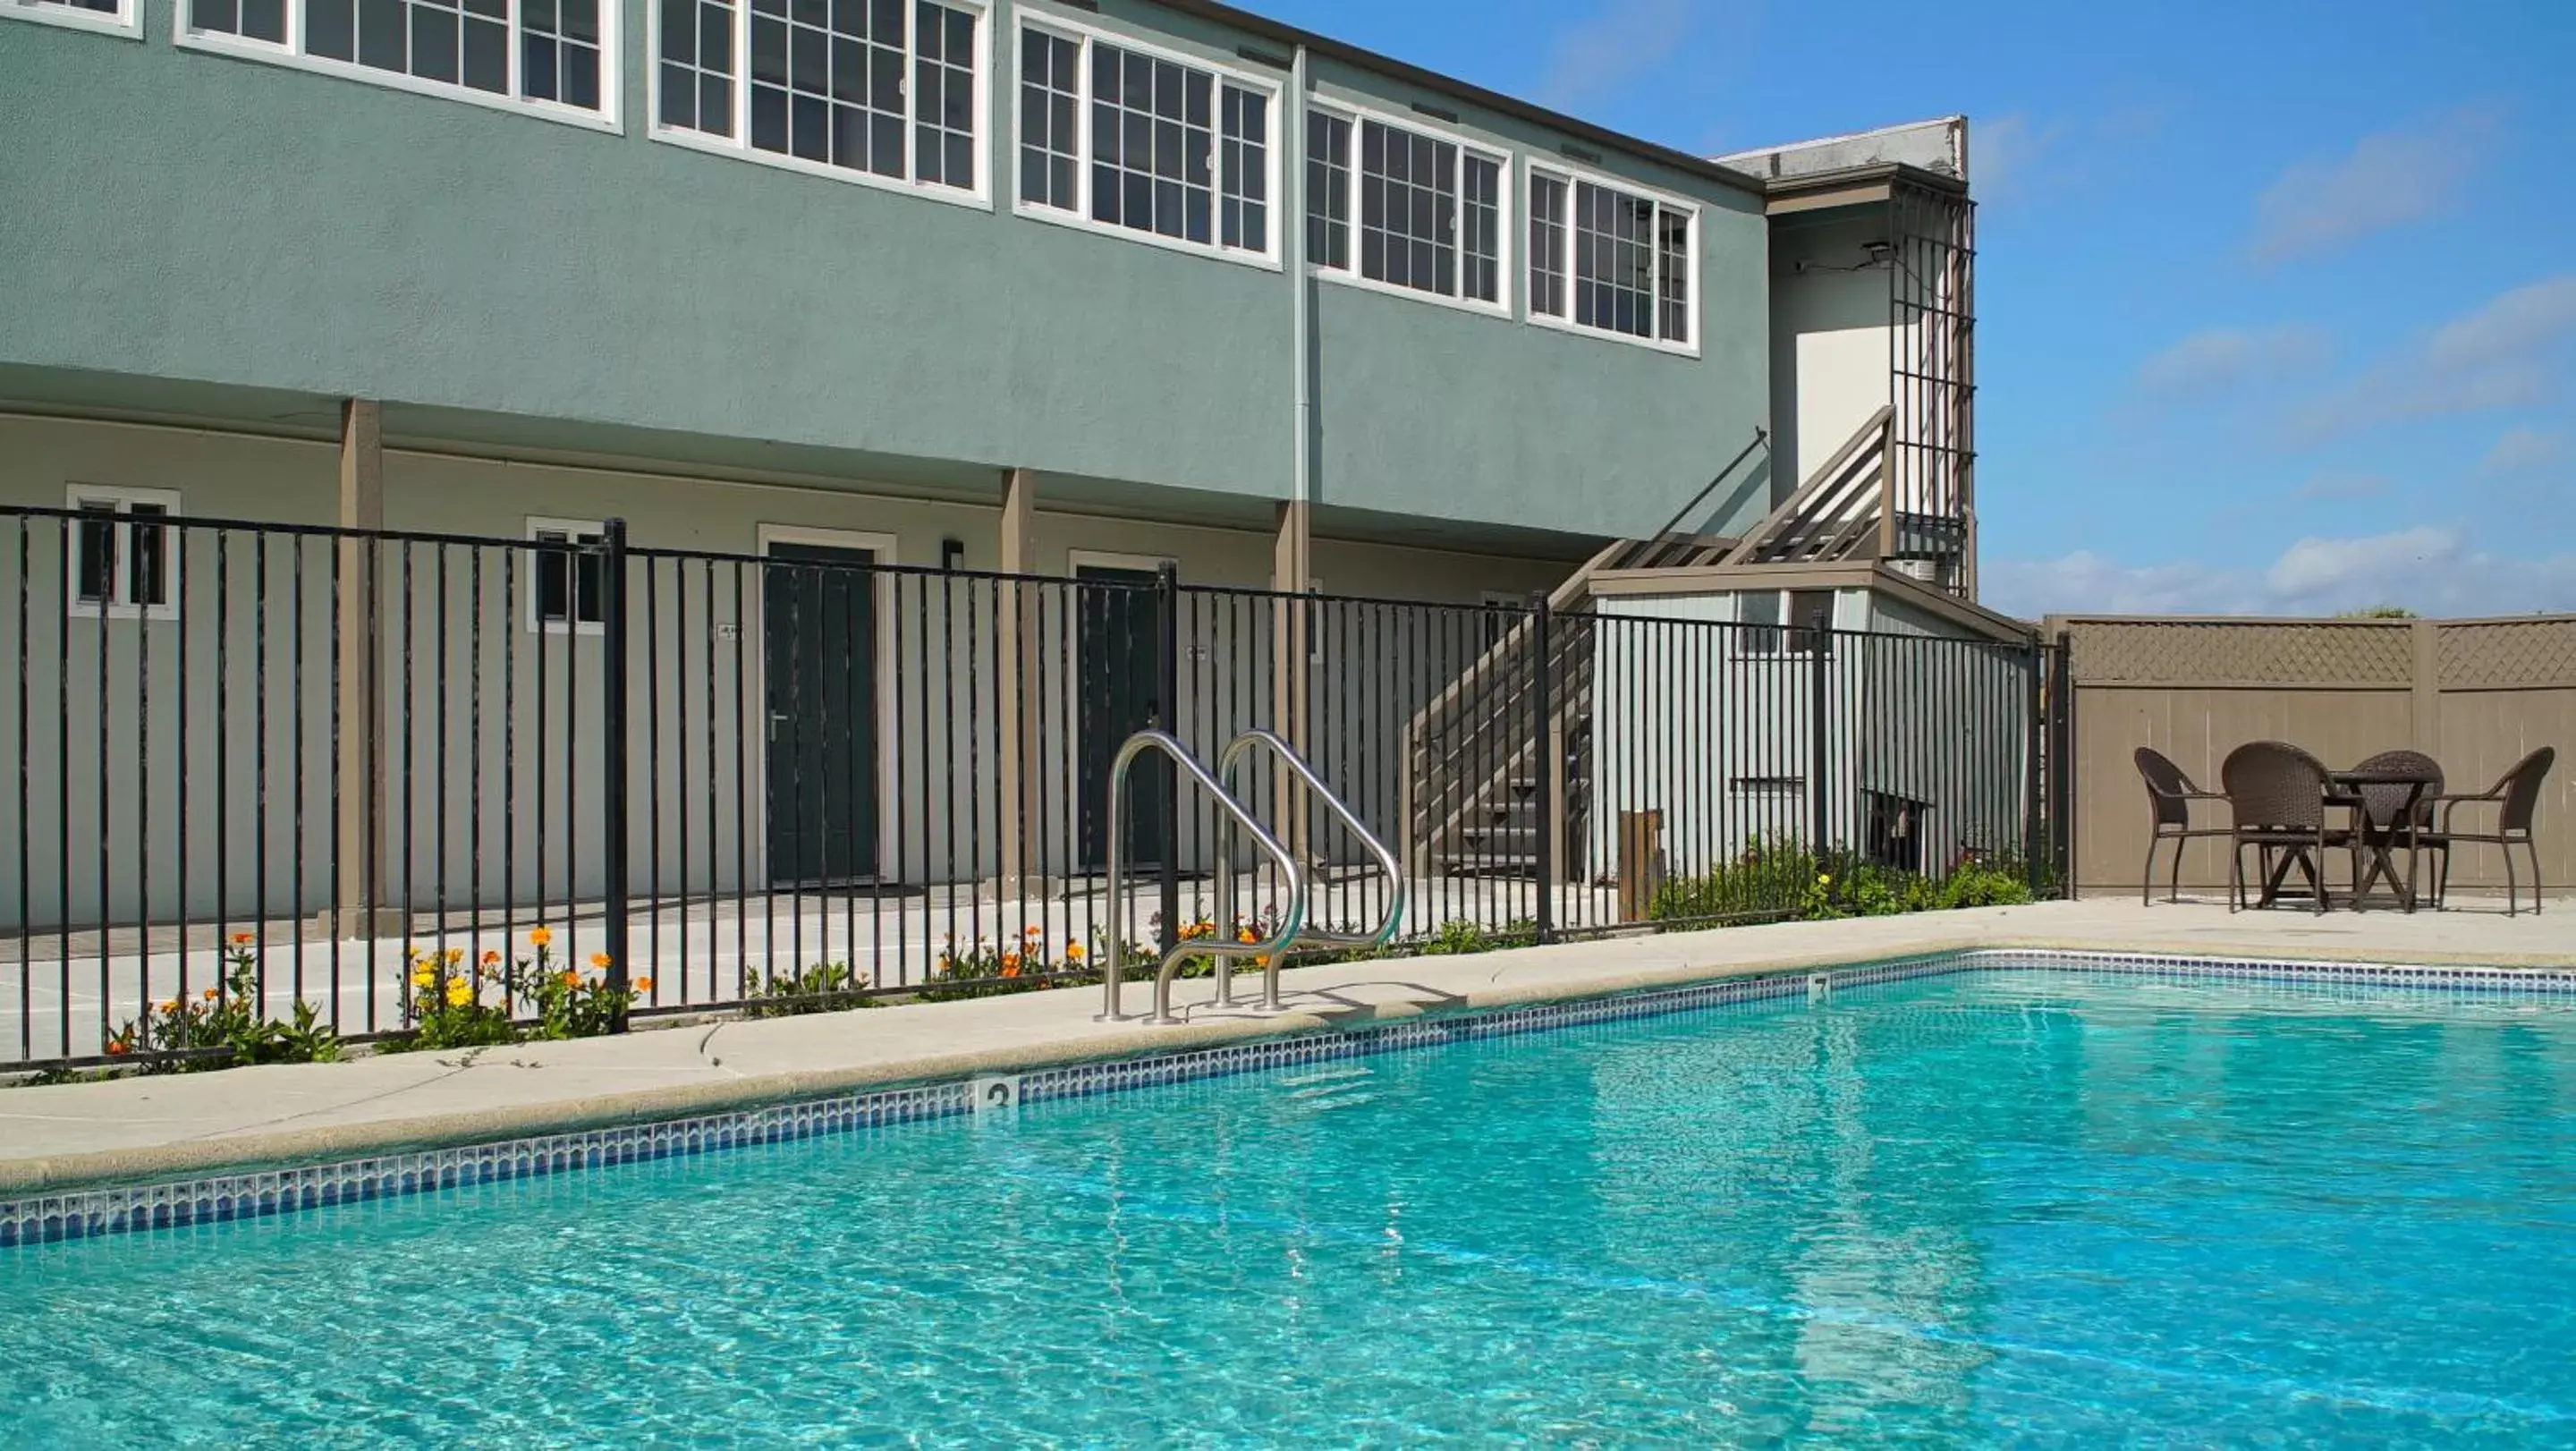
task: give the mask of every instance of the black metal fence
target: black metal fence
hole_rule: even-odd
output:
[[[1220,902],[1213,817],[1148,760],[1129,822],[1103,820],[1108,760],[1132,730],[1160,723],[1210,756],[1245,727],[1278,729],[1400,854],[1411,884],[1404,936],[1532,941],[1653,923],[1780,915],[1798,903],[1739,891],[1726,874],[1790,849],[1935,876],[1970,858],[2045,873],[2041,650],[1987,641],[1680,618],[1645,600],[1576,613],[1185,586],[1167,571],[1044,578],[892,566],[850,547],[774,541],[759,555],[632,546],[618,523],[513,540],[19,507],[2,512],[4,686],[0,847],[1,1063],[87,1060],[153,1004],[231,993],[226,961],[246,961],[265,1011],[305,1001],[350,1036],[403,1027],[415,950],[517,962],[542,927],[553,959],[632,980],[648,1013],[873,991],[973,991],[1081,976],[1113,932],[1156,945],[1279,909],[1275,882]],[[1342,827],[1257,763],[1237,789],[1316,870],[1312,920],[1357,927],[1386,911],[1392,888]],[[1147,885],[1121,917],[1101,877],[1113,829]]]

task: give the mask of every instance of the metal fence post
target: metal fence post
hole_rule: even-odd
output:
[[[1550,941],[1556,927],[1553,897],[1555,842],[1560,826],[1562,758],[1551,754],[1555,742],[1553,673],[1551,669],[1552,613],[1549,599],[1543,593],[1535,598],[1532,621],[1533,747],[1541,768],[1536,776],[1535,807],[1537,826],[1533,848],[1533,870],[1536,887],[1535,931],[1540,942]]]
[[[1831,811],[1828,790],[1828,759],[1831,746],[1831,696],[1829,675],[1833,637],[1829,628],[1810,631],[1806,643],[1813,666],[1812,674],[1809,778],[1812,851],[1820,856],[1829,849]],[[1784,632],[1784,639],[1795,641],[1801,633],[1792,627]]]
[[[1179,620],[1176,564],[1167,560],[1160,565],[1156,581],[1157,638],[1155,726],[1178,736],[1181,714],[1177,697]],[[1159,890],[1161,927],[1160,949],[1167,954],[1179,939],[1179,772],[1160,766],[1167,773],[1159,828],[1161,851]],[[1108,829],[1118,831],[1119,823],[1112,819]]]
[[[2061,895],[2071,901],[2078,896],[2074,833],[2077,795],[2074,753],[2076,731],[2077,692],[2072,673],[2071,635],[2061,630],[2052,647],[2049,706],[2051,721],[2049,744],[2051,842]]]
[[[2054,858],[2053,845],[2047,840],[2047,825],[2052,815],[2045,810],[2045,796],[2056,763],[2046,760],[2047,705],[2050,689],[2048,646],[2035,639],[2029,649],[2030,679],[2026,694],[2025,811],[2022,848],[2026,883],[2035,897],[2041,893],[2048,863],[2044,858]]]
[[[609,518],[603,524],[603,572],[601,581],[603,732],[603,810],[606,950],[608,955],[607,984],[613,1000],[623,1005],[630,981],[629,880],[629,751],[628,648],[630,629],[626,605],[627,527],[623,518]],[[615,1031],[626,1030],[626,1013],[621,1005],[615,1021]]]

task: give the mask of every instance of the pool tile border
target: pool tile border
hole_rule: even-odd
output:
[[[2268,980],[2290,984],[2503,992],[2516,997],[2576,998],[2576,971],[2215,958],[2000,947],[1726,978],[1675,987],[1444,1013],[1359,1029],[1314,1031],[1218,1046],[1044,1067],[1016,1075],[1015,1102],[1032,1104],[1483,1039],[1524,1035],[1968,972],[2022,967],[2178,980]],[[974,1088],[986,1075],[666,1120],[159,1183],[114,1186],[0,1203],[0,1248],[265,1217],[305,1210],[699,1154],[972,1113]]]

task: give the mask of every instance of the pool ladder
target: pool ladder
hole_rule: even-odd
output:
[[[1218,808],[1221,829],[1216,854],[1222,920],[1231,920],[1234,894],[1234,832],[1241,829],[1274,865],[1289,888],[1287,904],[1269,935],[1248,943],[1224,934],[1197,940],[1178,939],[1161,957],[1148,1024],[1171,1025],[1183,1021],[1171,1012],[1171,988],[1179,966],[1193,956],[1215,959],[1216,1006],[1232,1006],[1232,959],[1253,958],[1263,963],[1263,1011],[1280,1010],[1279,977],[1285,956],[1300,947],[1372,948],[1383,944],[1399,929],[1406,906],[1407,884],[1396,856],[1283,738],[1268,729],[1243,730],[1226,745],[1213,772],[1175,736],[1158,728],[1138,731],[1121,744],[1108,773],[1106,831],[1111,928],[1103,950],[1104,1005],[1098,1021],[1124,1021],[1122,986],[1126,930],[1133,898],[1126,871],[1123,823],[1127,776],[1135,761],[1149,753],[1161,753]],[[1304,866],[1233,792],[1238,764],[1255,750],[1269,753],[1369,851],[1392,887],[1383,919],[1371,932],[1355,933],[1308,925],[1312,879]]]

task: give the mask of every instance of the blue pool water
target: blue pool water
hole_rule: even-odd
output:
[[[1036,1106],[1013,1117],[947,1121],[262,1220],[0,1252],[0,1445],[765,1445],[799,1443],[1211,1445],[2013,1443],[2576,1445],[2576,1007],[2499,999],[2013,971],[1942,978]]]

